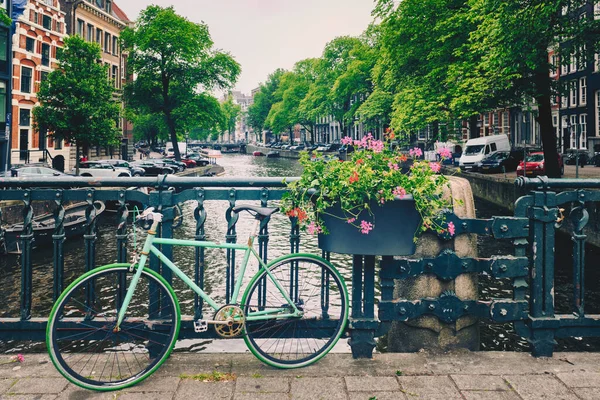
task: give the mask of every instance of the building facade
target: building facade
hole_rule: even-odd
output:
[[[57,157],[56,166],[64,168],[69,155],[69,144],[53,143],[46,132],[38,132],[33,125],[32,111],[39,103],[36,95],[40,84],[57,66],[56,56],[58,48],[63,47],[63,40],[66,32],[65,27],[65,14],[62,10],[58,0],[29,0],[22,15],[15,22],[15,29],[12,39],[13,68],[12,75],[13,84],[11,113],[12,112],[11,164],[42,162],[49,162],[49,158]],[[52,153],[47,152],[51,147]]]
[[[11,137],[10,132],[11,106],[11,85],[12,73],[11,42],[10,37],[11,27],[0,23],[0,171],[7,171],[10,158],[10,141]],[[0,3],[0,8],[9,15],[11,8],[10,0],[2,0]]]

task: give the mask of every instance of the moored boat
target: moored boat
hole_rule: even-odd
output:
[[[270,151],[270,152],[266,154],[267,158],[278,158],[280,156],[279,152],[275,151]]]
[[[254,151],[253,154],[253,156],[265,156],[265,154],[259,151]]]
[[[66,239],[83,236],[87,227],[86,212],[89,203],[83,202],[65,207],[64,227]],[[31,246],[34,248],[52,244],[55,227],[55,220],[53,212],[33,217],[32,223],[34,238]],[[9,226],[3,229],[2,242],[0,245],[0,252],[15,254],[21,254],[21,236],[23,232],[23,223],[18,223]],[[96,215],[100,215],[105,209],[104,203],[100,202],[95,202]]]

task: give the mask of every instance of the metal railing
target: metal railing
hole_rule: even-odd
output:
[[[600,201],[600,180],[534,179],[520,178],[517,183],[521,190],[532,190],[516,202],[516,210],[514,216],[497,216],[487,219],[462,219],[453,214],[447,214],[447,220],[454,223],[457,235],[466,234],[483,235],[512,242],[515,253],[489,258],[461,258],[447,249],[432,259],[421,259],[382,257],[379,272],[382,299],[375,314],[376,257],[355,255],[353,259],[351,300],[350,343],[355,357],[370,357],[375,344],[374,338],[385,333],[391,321],[406,321],[426,315],[436,316],[440,321],[449,323],[468,315],[486,319],[495,323],[513,322],[517,332],[531,343],[533,354],[539,356],[552,355],[556,337],[600,336],[600,316],[586,314],[584,307],[584,268],[586,236],[583,231],[589,219],[586,204]],[[65,205],[70,202],[83,202],[87,203],[85,236],[85,270],[96,267],[97,214],[94,201],[114,201],[117,205],[116,245],[118,262],[128,262],[128,203],[135,202],[162,210],[165,216],[160,235],[172,238],[175,205],[194,199],[197,203],[194,213],[196,240],[205,240],[207,227],[206,201],[215,200],[226,202],[226,242],[237,242],[237,216],[232,212],[237,201],[259,201],[263,206],[281,199],[286,190],[283,178],[208,178],[161,176],[156,178],[125,178],[105,179],[83,178],[61,178],[49,183],[43,180],[13,178],[0,180],[0,201],[12,200],[23,203],[23,223],[20,237],[22,252],[21,259],[20,318],[0,318],[0,340],[44,339],[45,318],[32,318],[33,272],[31,254],[33,238],[33,202],[44,201],[55,204],[53,242],[53,299],[57,298],[64,287],[64,273]],[[512,297],[484,301],[462,300],[453,292],[446,292],[439,297],[410,300],[393,298],[395,279],[408,279],[427,274],[446,282],[466,273],[486,274],[497,279],[507,279],[511,281]],[[554,311],[554,254],[555,232],[563,217],[562,208],[568,208],[573,228],[573,278],[574,294],[571,315],[557,315]],[[199,337],[193,331],[192,320],[202,317],[203,304],[197,295],[194,300],[194,314],[185,318],[180,337]],[[197,249],[194,258],[194,282],[203,288],[205,255],[203,249]],[[228,252],[225,284],[227,296],[233,291],[236,255]],[[258,240],[259,253],[265,260],[268,254],[269,220],[261,224]],[[290,217],[289,239],[291,252],[298,252],[301,235],[295,219]],[[153,258],[149,267],[161,272],[169,283],[173,279],[169,269],[161,269],[158,259]],[[172,248],[163,245],[162,250],[167,257],[172,257]],[[152,191],[146,194],[132,188],[151,187]],[[450,240],[442,235],[439,240]]]

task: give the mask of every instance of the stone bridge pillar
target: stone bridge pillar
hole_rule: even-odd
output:
[[[407,322],[392,322],[388,337],[388,352],[416,352],[423,349],[443,351],[455,348],[465,348],[471,350],[479,350],[479,331],[477,318],[470,316],[461,317],[455,323],[443,323],[436,316],[426,315]],[[412,278],[394,281],[394,299],[415,300],[426,298],[438,298],[443,292],[453,292],[462,300],[476,300],[478,296],[478,280],[477,273],[460,275],[454,280],[445,282],[432,275],[422,275]],[[418,241],[416,253],[408,258],[435,258],[444,250],[448,249],[454,251],[458,257],[477,257],[476,235],[462,234],[449,241],[442,241],[435,235],[427,233],[422,235]],[[454,213],[461,218],[476,218],[473,196],[469,182],[464,178],[450,177],[450,186],[445,195],[453,197]]]

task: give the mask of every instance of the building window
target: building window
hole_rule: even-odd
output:
[[[50,45],[45,43],[43,43],[42,46],[42,60],[41,62],[43,66],[49,66],[50,64]]]
[[[112,1],[110,0],[106,0],[106,12],[110,14],[112,11]]]
[[[19,125],[21,126],[25,126],[27,127],[31,125],[31,110],[29,109],[20,109],[19,112]]]
[[[63,140],[61,139],[54,141],[54,149],[57,150],[61,150],[63,146]]]
[[[84,21],[83,21],[79,19],[77,21],[77,34],[81,36],[83,39],[84,35],[84,25],[85,27]]]
[[[106,53],[110,53],[111,51],[111,37],[110,33],[106,32],[105,34],[104,43],[104,50]]]
[[[558,71],[558,67],[557,56],[553,54],[550,58],[551,67],[551,71],[550,76],[554,77],[555,76],[556,76]]]
[[[26,51],[31,52],[35,52],[35,39],[30,37],[26,37]]]
[[[600,55],[599,53],[595,53],[594,58],[594,72],[598,72],[600,69]]]
[[[53,1],[55,0],[45,0],[43,1],[46,5],[50,6],[53,6]]]
[[[96,41],[100,46],[102,49],[102,43],[103,31],[99,29],[97,29],[96,32]]]
[[[32,10],[30,13],[30,21],[34,23],[34,24],[38,24],[39,22],[38,18],[38,14],[37,12]]]
[[[582,114],[579,116],[579,120],[580,144],[580,148],[587,148],[587,114]]]
[[[0,123],[6,123],[6,108],[7,104],[6,99],[7,95],[6,90],[6,82],[2,81],[0,81]]]
[[[31,93],[32,75],[32,68],[22,66],[21,77],[21,92],[26,93]]]
[[[576,115],[571,115],[570,118],[570,147],[572,148],[576,148],[577,146],[577,142],[576,137],[577,139],[578,120],[578,116]]]
[[[45,71],[41,71],[40,80],[40,82],[43,82],[47,80],[48,78],[49,72]]]
[[[119,83],[117,79],[118,73],[118,66],[114,66],[113,64],[112,69],[111,79],[113,80],[115,88],[119,88]]]
[[[44,15],[42,17],[42,24],[45,29],[50,30],[52,29],[52,20],[50,16]]]
[[[561,74],[562,76],[567,75],[569,71],[569,67],[568,63],[564,62],[561,62]],[[564,56],[563,58],[565,58]]]
[[[104,0],[95,0],[95,2],[97,6],[98,7],[103,10],[104,10]]]
[[[594,19],[600,19],[600,2],[596,2],[594,5]]]
[[[569,72],[576,72],[577,70],[577,53],[574,49],[573,52],[571,54],[570,61]]]
[[[87,41],[89,42],[93,42],[94,40],[94,26],[91,24],[87,24]]]
[[[61,22],[57,21],[56,22],[56,30],[58,33],[62,33],[62,26]]]
[[[580,105],[586,105],[587,97],[586,90],[587,92],[587,81],[586,77],[581,77],[583,78],[580,78],[579,86],[580,90]]]
[[[114,55],[118,54],[118,37],[114,36],[113,35],[112,48],[112,52]]]
[[[570,106],[573,107],[577,106],[577,80],[573,80],[575,81],[571,81],[571,87],[570,94],[571,92],[570,99]]]

